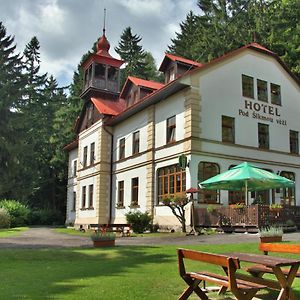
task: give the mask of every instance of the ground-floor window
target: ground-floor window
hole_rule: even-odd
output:
[[[132,189],[131,202],[131,206],[138,206],[138,199],[139,183],[139,178],[137,177],[133,178],[132,179]]]
[[[182,195],[182,193],[184,193],[186,189],[186,173],[185,169],[181,169],[178,165],[173,165],[171,166],[170,166],[158,169],[158,175],[157,179],[158,187],[158,203],[161,203],[162,198],[170,197],[174,197]]]
[[[76,209],[76,193],[74,190],[73,192],[72,207],[72,211],[75,211]]]
[[[296,205],[295,196],[295,188],[282,188],[281,194],[282,204],[290,206],[294,206]],[[293,181],[295,181],[295,173],[286,171],[282,171],[281,173],[280,171],[280,176],[287,178]]]
[[[220,169],[218,164],[217,163],[209,162],[200,162],[198,166],[198,181],[199,183],[216,175],[220,173]],[[198,199],[200,203],[219,203],[220,201],[220,191],[218,190],[201,190],[201,191],[198,195]]]
[[[118,181],[118,198],[117,207],[124,207],[124,181]]]

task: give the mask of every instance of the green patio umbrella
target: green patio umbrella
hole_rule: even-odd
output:
[[[246,204],[248,204],[248,191],[264,190],[285,187],[287,188],[294,187],[294,181],[288,179],[270,172],[248,163],[246,162],[236,166],[229,170],[208,179],[200,183],[199,185],[202,189],[217,190],[244,190],[245,194]]]

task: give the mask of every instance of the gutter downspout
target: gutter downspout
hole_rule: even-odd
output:
[[[104,131],[108,133],[111,137],[111,147],[110,164],[110,183],[109,200],[109,218],[108,223],[111,224],[112,216],[112,187],[113,179],[112,181],[113,173],[113,145],[114,137],[113,133],[111,133],[103,124],[103,127]]]

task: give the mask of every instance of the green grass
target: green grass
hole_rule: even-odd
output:
[[[10,250],[0,250],[1,271],[0,276],[0,291],[1,299],[77,299],[92,300],[96,299],[107,300],[116,299],[133,300],[144,299],[155,300],[159,299],[166,300],[177,299],[186,285],[178,274],[176,251],[177,246],[117,246],[113,248],[99,249],[40,249],[32,250],[26,249]],[[218,253],[236,251],[258,253],[257,244],[213,245],[181,246],[186,248]],[[193,263],[193,268],[217,271],[216,267]],[[296,283],[298,299],[300,296],[300,284],[297,279]],[[194,295],[191,299],[197,299]]]
[[[5,238],[13,236],[17,236],[24,232],[24,231],[28,230],[28,227],[17,227],[19,228],[2,229],[0,229],[0,238]]]

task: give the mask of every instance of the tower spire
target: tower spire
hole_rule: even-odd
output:
[[[103,30],[103,35],[105,35],[106,27],[106,8],[104,8],[104,15]]]

